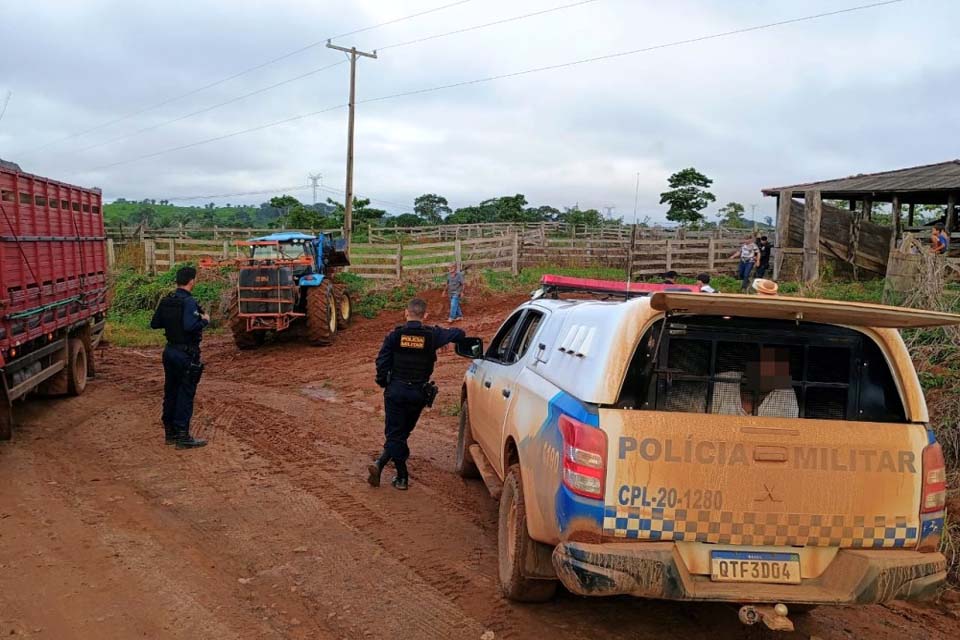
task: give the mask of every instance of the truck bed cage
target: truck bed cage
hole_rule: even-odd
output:
[[[700,292],[700,285],[694,285],[655,283],[634,283],[595,279],[570,277],[546,274],[541,279],[541,288],[535,293],[536,297],[549,297],[556,298],[563,293],[591,294],[605,298],[618,298],[627,299],[648,296],[658,292]]]

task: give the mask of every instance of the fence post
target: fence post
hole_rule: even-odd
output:
[[[458,270],[462,269],[461,263],[462,261],[462,242],[460,239],[456,239],[454,243],[454,260],[457,265]]]
[[[155,255],[155,241],[152,239],[141,240],[144,251],[144,268],[146,272],[151,275],[155,274],[156,270]]]
[[[396,277],[399,282],[402,278],[402,269],[403,251],[403,247],[402,242],[397,244],[397,250],[395,255],[396,261]]]
[[[626,277],[628,282],[632,281],[632,276],[634,264],[635,244],[637,232],[637,228],[634,224],[631,229],[629,240],[628,251],[627,270]]]
[[[223,244],[223,251],[222,258],[224,259],[228,259],[229,257],[229,241],[224,239]]]
[[[512,267],[512,274],[516,277],[519,273],[519,235],[514,231],[512,241],[513,246]]]
[[[665,272],[669,272],[672,268],[672,240],[668,238],[666,241],[666,249],[665,268]]]
[[[108,263],[108,266],[111,270],[115,265],[116,260],[115,257],[115,252],[114,241],[111,237],[106,240],[106,247]]]
[[[214,225],[213,230],[213,238],[214,240],[218,239],[219,235],[219,232],[218,225]]]
[[[170,268],[173,269],[176,262],[176,239],[172,238],[169,241],[169,260]]]
[[[708,272],[712,273],[715,268],[715,240],[712,236],[708,241]]]

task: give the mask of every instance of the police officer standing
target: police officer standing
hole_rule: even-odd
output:
[[[197,272],[193,267],[186,266],[179,269],[176,274],[177,289],[163,298],[159,304],[150,323],[151,329],[164,329],[167,343],[162,355],[165,378],[162,418],[166,444],[175,444],[177,449],[185,449],[201,447],[207,444],[205,440],[193,438],[189,430],[196,390],[203,370],[203,364],[200,359],[200,345],[203,330],[209,323],[209,317],[201,308],[191,292],[195,284]]]
[[[407,490],[409,479],[406,463],[409,456],[407,441],[425,406],[431,406],[438,389],[430,380],[436,360],[436,351],[450,343],[465,338],[465,331],[424,325],[426,317],[427,304],[423,299],[413,298],[405,309],[406,322],[388,334],[376,359],[376,383],[384,389],[385,417],[385,444],[381,456],[368,467],[369,474],[368,481],[372,486],[379,486],[382,469],[392,460],[395,464],[397,475],[392,484],[396,489]]]

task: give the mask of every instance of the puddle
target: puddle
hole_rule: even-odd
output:
[[[323,401],[337,403],[341,402],[337,397],[336,391],[323,387],[305,387],[301,389],[301,393],[313,399]]]

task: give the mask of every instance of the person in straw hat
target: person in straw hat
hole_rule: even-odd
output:
[[[774,296],[778,294],[778,284],[771,280],[759,278],[753,279],[752,287],[759,295]]]

